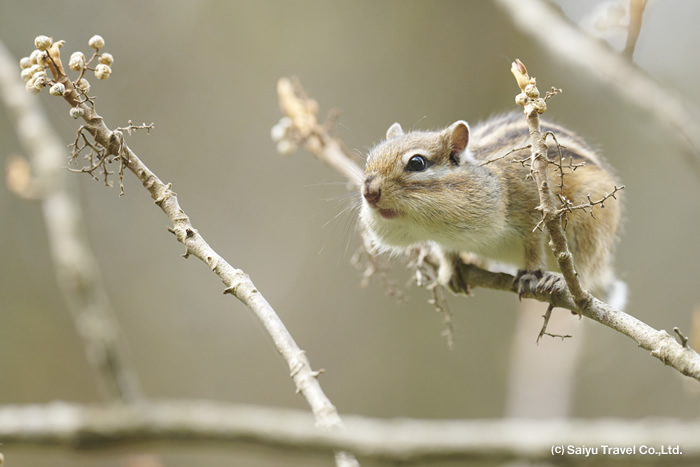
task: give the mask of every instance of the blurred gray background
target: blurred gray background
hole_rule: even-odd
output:
[[[358,200],[338,174],[302,151],[290,156],[277,155],[269,130],[280,118],[275,85],[281,76],[296,75],[321,106],[321,117],[334,107],[342,112],[335,133],[351,149],[364,154],[395,120],[407,128],[437,128],[461,118],[473,122],[512,108],[517,89],[509,70],[513,58],[523,59],[543,90],[554,84],[565,92],[550,102],[548,116],[572,127],[600,148],[624,182],[625,228],[616,256],[617,268],[630,287],[629,312],[656,328],[690,330],[692,309],[698,307],[700,183],[685,163],[674,135],[594,78],[549,53],[513,27],[508,17],[488,1],[403,1],[121,2],[4,0],[0,4],[0,37],[18,58],[28,54],[38,33],[66,40],[64,55],[87,48],[87,39],[98,32],[115,58],[112,77],[103,83],[91,78],[98,110],[111,128],[133,122],[156,122],[150,136],[139,132],[127,141],[148,166],[173,187],[195,226],[221,255],[247,272],[277,311],[315,368],[325,368],[320,383],[340,412],[380,417],[486,418],[504,417],[511,348],[518,309],[517,296],[478,288],[472,298],[450,298],[456,331],[453,351],[441,336],[442,324],[423,289],[408,288],[406,305],[386,296],[378,281],[364,290],[349,258],[359,245],[351,204]],[[305,410],[306,402],[296,394],[287,368],[252,314],[232,297],[222,295],[223,284],[197,259],[182,259],[183,248],[167,231],[168,221],[132,174],[126,174],[126,195],[76,173],[92,244],[146,394],[153,398],[203,398]],[[57,400],[96,402],[101,398],[56,281],[39,204],[14,197],[7,190],[0,180],[0,404],[35,403]],[[698,417],[700,410],[697,388],[626,338],[598,324],[581,322],[559,309],[549,325],[552,333],[565,321],[586,329],[582,355],[576,364],[570,415],[578,417]],[[696,108],[697,92],[700,3],[669,0],[648,5],[634,62]],[[252,447],[119,449],[87,453],[2,447],[8,466],[122,466],[134,452],[156,452],[168,466],[269,465],[330,465],[330,458],[285,454]],[[69,117],[67,103],[44,92],[38,97],[67,145],[78,125]],[[23,152],[6,112],[0,111],[0,160]],[[572,20],[581,22],[598,2],[558,1]],[[535,348],[535,356],[576,344],[556,340]],[[410,277],[399,261],[391,276],[402,286]]]

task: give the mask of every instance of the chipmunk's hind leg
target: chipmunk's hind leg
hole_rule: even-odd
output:
[[[557,273],[546,270],[547,261],[546,244],[546,236],[544,232],[537,230],[527,234],[524,240],[525,268],[518,271],[514,281],[520,300],[526,294],[530,293],[535,294],[539,292],[555,293],[561,291],[566,290],[566,284],[562,275]]]

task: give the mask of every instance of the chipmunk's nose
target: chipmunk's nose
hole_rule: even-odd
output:
[[[366,201],[371,205],[376,207],[376,205],[379,201],[381,197],[381,190],[379,181],[373,176],[368,176],[364,181],[362,188],[362,194]]]

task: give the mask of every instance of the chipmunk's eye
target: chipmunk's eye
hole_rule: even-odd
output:
[[[413,155],[409,160],[405,167],[407,171],[417,172],[426,170],[430,166],[429,162],[424,156],[418,155]]]

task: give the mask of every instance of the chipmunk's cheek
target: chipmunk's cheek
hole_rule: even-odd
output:
[[[388,209],[378,209],[379,213],[383,218],[387,219],[391,219],[397,217],[399,214],[399,212],[394,210]]]

